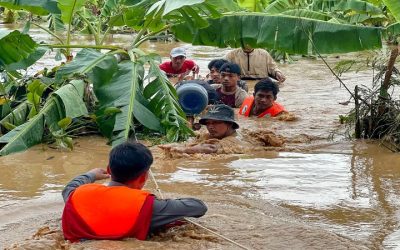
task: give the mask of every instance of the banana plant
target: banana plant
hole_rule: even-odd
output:
[[[193,1],[189,3],[182,1],[143,1],[138,3],[134,1],[105,1],[103,11],[97,16],[88,14],[84,1],[74,0],[57,1],[61,15],[61,19],[67,27],[67,38],[58,37],[59,44],[39,44],[34,41],[26,34],[15,31],[14,36],[20,36],[32,43],[24,50],[18,50],[26,44],[12,44],[14,56],[5,57],[1,65],[4,70],[16,64],[26,61],[25,67],[21,66],[15,70],[24,69],[36,61],[40,56],[33,57],[39,48],[41,53],[51,49],[62,49],[83,48],[77,54],[75,58],[64,66],[60,67],[50,85],[55,91],[48,98],[44,98],[41,105],[39,96],[43,94],[37,81],[33,81],[39,86],[31,86],[25,104],[18,109],[19,113],[28,112],[29,114],[21,119],[12,119],[16,114],[16,109],[4,118],[3,125],[12,130],[0,138],[3,148],[0,154],[5,154],[24,149],[41,141],[46,127],[52,128],[52,135],[58,135],[60,120],[70,117],[75,118],[67,111],[72,107],[84,107],[80,104],[65,101],[71,97],[79,103],[83,102],[83,96],[69,95],[60,102],[57,93],[69,85],[73,79],[84,79],[88,84],[92,84],[95,96],[99,103],[94,108],[94,118],[97,122],[100,130],[104,135],[109,137],[111,144],[115,145],[135,135],[135,128],[139,123],[154,131],[166,135],[168,140],[175,141],[193,135],[193,131],[188,127],[184,113],[178,103],[176,91],[158,67],[160,56],[145,53],[137,48],[140,44],[170,27],[172,23],[180,21],[190,21],[192,25],[203,27],[207,25],[206,16],[219,16],[218,12],[213,5],[203,0]],[[102,33],[104,28],[108,32],[117,25],[127,25],[136,30],[137,34],[128,49],[110,45],[102,45],[104,38],[95,39],[95,45],[71,44],[72,20],[79,18],[88,25],[94,34]],[[114,54],[124,54],[130,60],[117,62]],[[129,18],[139,9],[143,17],[140,21]],[[38,130],[34,137],[29,137],[31,129]],[[29,138],[29,143],[22,147],[18,145]],[[144,69],[146,63],[150,69],[147,74]],[[25,123],[16,124],[25,118]],[[109,52],[98,52],[101,48]],[[0,41],[5,41],[6,33]],[[149,82],[148,86],[143,85],[145,81]],[[102,24],[111,24],[106,27]],[[101,21],[96,23],[96,18]],[[81,116],[87,112],[81,112]],[[42,129],[37,128],[42,125]]]

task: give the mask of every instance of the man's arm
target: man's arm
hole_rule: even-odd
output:
[[[165,145],[158,146],[167,152],[185,153],[188,154],[194,154],[198,153],[209,154],[217,153],[219,146],[218,144],[205,143],[202,143],[198,144],[185,146]]]
[[[82,185],[95,182],[97,180],[99,180],[109,178],[109,176],[106,171],[106,170],[98,168],[95,168],[82,175],[80,175],[76,177],[66,185],[62,192],[62,196],[64,200],[64,202],[68,199],[71,193],[77,188]]]
[[[158,228],[162,226],[181,219],[185,217],[200,217],[204,215],[207,210],[207,206],[201,200],[193,198],[184,198],[180,199],[168,199],[164,200],[158,199],[155,200],[153,206],[153,213],[150,227],[150,231],[153,231]]]
[[[266,56],[265,54],[266,59],[266,62],[268,70],[268,74],[280,82],[284,82],[286,79],[286,78],[282,72],[281,72],[276,63],[270,54],[266,51],[265,50]]]

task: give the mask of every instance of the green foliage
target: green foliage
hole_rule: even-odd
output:
[[[28,118],[31,118],[35,116],[38,112],[40,108],[41,98],[44,91],[47,86],[40,81],[41,80],[36,79],[28,85],[27,90],[29,91],[27,95],[27,100],[32,106],[29,113]]]
[[[276,49],[290,53],[303,54],[312,53],[313,48],[309,46],[311,40],[320,53],[341,53],[364,50],[381,48],[381,30],[378,28],[339,24],[326,22],[315,20],[284,16],[271,16],[259,13],[245,14],[237,14],[226,15],[221,18],[209,20],[210,25],[205,28],[191,29],[192,33],[186,31],[191,28],[185,23],[173,26],[172,28],[177,38],[195,45],[209,45],[219,47],[241,47],[245,44],[248,44],[255,48],[259,47],[263,48]]]
[[[396,0],[382,0],[385,5],[387,6],[391,13],[397,21],[398,22],[400,22],[400,1]]]
[[[0,30],[0,69],[6,69],[12,71],[26,68],[36,62],[40,58],[41,58],[46,51],[47,50],[41,47],[28,35],[15,30],[15,31]]]
[[[264,11],[269,2],[268,0],[237,0],[238,5],[242,8],[246,9],[252,12],[257,12]]]
[[[57,1],[55,0],[17,0],[19,1],[11,0],[0,0],[0,6],[2,6],[8,9],[17,10],[24,9],[34,14],[39,15],[46,15],[50,13],[60,13],[60,11],[57,6]]]
[[[179,0],[80,0],[12,1],[0,0],[0,6],[12,4],[11,8],[28,10],[36,14],[49,14],[49,29],[41,27],[58,40],[58,44],[39,45],[29,37],[29,21],[23,32],[0,30],[0,70],[7,73],[0,90],[0,128],[3,133],[8,132],[0,138],[1,155],[23,150],[41,141],[48,135],[60,146],[72,148],[71,133],[91,127],[95,121],[100,131],[115,145],[135,135],[135,130],[152,132],[170,141],[184,139],[193,134],[178,103],[175,90],[158,67],[160,57],[137,49],[140,44],[167,29],[171,30],[178,39],[195,44],[222,47],[239,47],[245,44],[278,50],[285,56],[289,53],[308,54],[317,50],[321,53],[336,53],[381,48],[382,33],[393,42],[400,33],[398,26],[393,23],[393,17],[398,19],[398,0],[385,2],[391,14],[387,15],[382,4],[358,0],[283,0],[267,1],[243,0],[235,1],[197,0],[193,1]],[[38,72],[35,77],[23,77],[19,70],[24,70],[36,62],[49,49],[58,49],[58,60],[62,52],[70,62],[63,66]],[[130,27],[136,31],[129,48],[102,44],[115,26]],[[84,31],[93,35],[95,43],[70,45],[71,33]],[[130,60],[118,62],[114,54],[122,54]],[[82,48],[72,60],[71,48]],[[356,26],[348,23],[371,24],[378,27]],[[265,13],[240,12],[242,6],[249,11],[265,11]],[[68,28],[65,35],[54,32],[63,29],[65,24]],[[386,29],[381,24],[393,24]]]
[[[66,109],[67,106],[82,107],[82,98],[84,83],[83,81],[75,81],[65,85],[56,91],[54,93],[46,102],[41,110],[33,117],[26,122],[18,126],[0,138],[0,146],[3,146],[0,151],[0,155],[4,155],[15,152],[21,151],[41,142],[46,126],[52,131],[56,131],[60,129],[58,123],[66,114],[72,118],[84,115],[86,114],[85,110],[81,110],[78,108],[70,109]],[[21,107],[19,113],[26,112],[25,107]],[[77,98],[70,98],[66,99],[68,96]]]
[[[85,2],[85,0],[57,0],[57,3],[58,7],[61,11],[61,19],[64,23],[65,24],[70,24],[72,20],[75,13],[81,8],[82,8]]]

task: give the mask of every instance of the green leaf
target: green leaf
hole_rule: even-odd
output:
[[[8,130],[10,131],[11,130],[15,128],[16,126],[15,125],[8,122],[4,122],[2,125]]]
[[[395,18],[397,22],[400,22],[400,1],[396,0],[382,0],[388,8],[392,14]]]
[[[29,33],[31,21],[29,19],[24,26],[23,29],[22,33],[24,34],[28,34]]]
[[[187,127],[186,116],[178,103],[176,91],[169,82],[166,76],[159,68],[157,64],[153,61],[149,61],[150,66],[148,78],[154,79],[145,88],[143,94],[145,98],[149,100],[149,108],[153,113],[157,115],[160,120],[162,125],[166,132],[167,138],[171,141],[176,141],[180,139],[186,139],[188,136],[193,135],[193,131]]]
[[[40,58],[41,58],[45,51],[45,49],[43,48],[38,49],[38,45],[29,35],[20,33],[19,31],[0,30],[0,68],[4,68],[11,71],[19,69],[24,69],[36,62]]]
[[[104,111],[104,115],[110,116],[111,115],[122,112],[121,109],[114,107],[107,107]]]
[[[161,2],[165,2],[164,5],[164,10],[162,14],[162,16],[164,16],[175,10],[177,10],[185,6],[191,6],[197,4],[203,3],[206,1],[204,0],[193,0],[189,1],[185,0],[164,0]]]
[[[9,64],[7,67],[7,70],[12,71],[23,69],[27,69],[27,68],[35,63],[40,59],[42,58],[44,54],[49,50],[47,49],[49,48],[40,46],[32,53],[26,58],[25,58],[18,62]]]
[[[21,125],[12,130],[0,138],[0,147],[4,145],[0,151],[0,155],[4,155],[25,150],[34,145],[40,142],[42,138],[44,130],[44,115],[37,115],[32,119],[28,122]]]
[[[317,20],[328,21],[332,18],[328,15],[320,12],[304,9],[295,9],[293,10],[283,11],[281,14],[283,15],[290,16],[306,18]]]
[[[112,15],[113,11],[117,9],[119,5],[120,0],[106,0],[101,11],[101,16],[108,17],[110,17]]]
[[[57,0],[58,6],[58,7],[61,11],[61,18],[65,25],[66,24],[70,24],[72,20],[74,13],[84,6],[85,0]]]
[[[50,130],[51,131],[55,131],[59,129],[58,122],[63,119],[66,115],[72,118],[87,113],[86,106],[83,111],[81,107],[83,102],[82,97],[84,82],[76,80],[77,81],[71,81],[71,84],[64,85],[59,89],[48,99],[43,107],[36,116],[2,136],[0,139],[0,148],[1,146],[0,155],[4,155],[28,149],[30,147],[41,142],[44,133],[45,123]]]
[[[264,10],[268,3],[268,1],[264,0],[237,0],[238,5],[242,8],[246,9],[253,12],[257,12],[264,11]]]
[[[17,0],[19,1],[11,0],[0,0],[0,6],[6,7],[6,8],[14,10],[19,10],[23,9],[37,15],[46,15],[50,13],[60,13],[60,11],[57,6],[57,1],[53,0]]]
[[[4,127],[8,130],[6,123],[15,125],[13,126],[18,126],[24,123],[27,119],[27,117],[31,106],[27,101],[20,104],[11,111],[13,112],[10,113],[1,120],[0,121],[0,125]]]
[[[151,129],[160,130],[160,125],[158,119],[140,103],[137,99],[139,88],[139,84],[140,74],[137,72],[141,71],[141,66],[130,61],[124,61],[118,65],[118,68],[109,82],[94,82],[94,89],[101,106],[109,108],[111,107],[120,109],[121,112],[116,114],[114,125],[112,129],[112,133],[106,132],[106,133],[111,135],[111,140],[113,145],[118,144],[127,139],[132,131],[133,125],[133,116],[135,116],[142,124]]]
[[[391,25],[390,25],[385,29],[384,34],[386,38],[392,36],[394,37],[400,35],[400,23],[398,22],[399,23],[395,23]]]
[[[63,78],[67,78],[75,74],[79,74],[90,73],[92,69],[104,61],[109,60],[115,60],[108,64],[115,68],[116,62],[116,58],[112,56],[105,54],[93,49],[83,49],[79,51],[73,61],[65,65],[58,70],[56,76],[57,79]],[[107,78],[107,76],[104,77]]]
[[[66,117],[62,119],[57,123],[60,128],[64,130],[66,130],[68,126],[72,123],[72,118],[70,117]]]
[[[310,44],[310,40],[314,42],[317,50],[321,53],[342,53],[372,49],[382,48],[381,35],[381,29],[372,27],[366,27],[351,25],[346,25],[302,18],[283,16],[271,16],[259,13],[244,14],[246,13],[236,14],[227,15],[217,19],[209,19],[209,26],[201,29],[195,29],[184,23],[173,26],[172,29],[177,38],[185,42],[191,43],[194,45],[204,45],[220,47],[240,47],[247,44],[255,48],[265,48],[274,49],[290,53],[305,54],[312,53]]]
[[[84,90],[85,86],[85,82],[81,80],[73,80],[73,81],[54,92],[54,94],[58,96],[62,101],[64,105],[65,113],[67,117],[75,118],[84,115],[88,113],[86,106],[83,100]]]
[[[40,107],[41,99],[43,92],[47,86],[40,81],[41,80],[36,79],[28,85],[27,90],[29,91],[27,94],[27,100],[31,105],[32,103],[32,107],[28,116],[28,118],[32,118],[34,116],[38,113]]]
[[[361,13],[377,14],[382,13],[382,10],[378,7],[372,4],[365,1],[357,0],[342,0],[336,5],[335,6],[335,10],[348,11],[356,12]]]

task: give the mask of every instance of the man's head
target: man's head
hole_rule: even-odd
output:
[[[254,51],[254,47],[253,49],[249,44],[245,44],[243,48],[241,49],[246,53],[250,53]]]
[[[224,87],[228,87],[231,88],[236,86],[237,88],[237,83],[240,78],[241,71],[239,65],[236,65],[238,64],[228,62],[228,63],[223,64],[220,68],[221,80],[223,82],[221,82]]]
[[[173,48],[170,53],[170,57],[172,66],[173,69],[178,71],[179,70],[181,69],[186,58],[186,53],[185,49],[181,47],[176,47],[178,48]]]
[[[256,83],[256,84],[254,88],[254,99],[255,107],[260,110],[264,110],[272,106],[274,101],[277,99],[277,95],[279,91],[279,88],[277,84],[273,82],[270,78],[265,78]]]
[[[227,60],[223,59],[214,59],[208,64],[208,68],[210,71],[209,75],[214,83],[220,83],[221,80],[220,75],[220,69],[222,65],[228,62]]]
[[[239,127],[234,118],[234,110],[230,107],[224,104],[217,104],[219,105],[214,105],[210,107],[205,115],[200,119],[199,123],[206,126],[211,138],[221,139],[230,135],[234,133]]]
[[[139,178],[145,178],[142,184],[142,188],[147,177],[147,173],[150,167],[153,162],[153,157],[150,150],[145,146],[139,143],[125,142],[113,148],[110,153],[109,158],[109,169],[111,176],[112,180],[120,183],[127,184]]]

